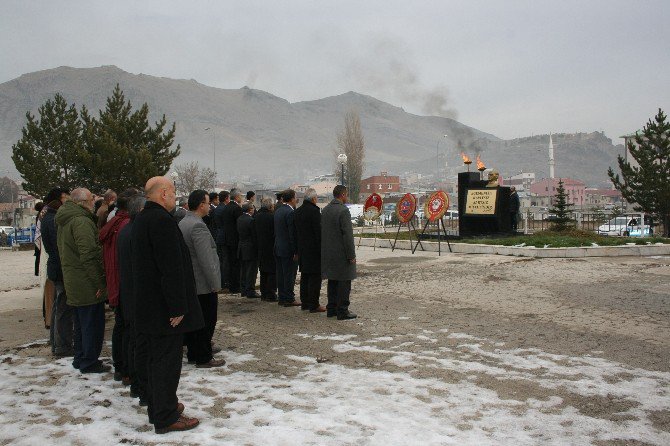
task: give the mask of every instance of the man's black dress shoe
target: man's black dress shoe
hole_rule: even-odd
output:
[[[348,313],[342,313],[337,315],[337,320],[346,320],[358,318],[356,314],[351,312],[346,312]]]

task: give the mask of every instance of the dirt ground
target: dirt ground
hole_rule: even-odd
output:
[[[602,361],[641,372],[670,373],[670,257],[640,258],[535,259],[485,255],[421,253],[383,249],[358,248],[358,278],[352,285],[351,308],[360,318],[343,322],[325,316],[232,295],[220,295],[218,324],[214,342],[227,352],[253,355],[257,360],[234,364],[232,370],[290,378],[300,372],[299,357],[316,358],[317,362],[378,371],[409,372],[416,377],[436,378],[451,384],[466,379],[496,393],[501,398],[522,401],[562,398],[561,407],[570,406],[586,416],[618,423],[636,418],[627,411],[644,402],[610,395],[586,395],[561,384],[554,388],[526,379],[513,379],[521,360],[550,354],[553,367],[565,363],[567,377],[573,358]],[[49,337],[41,319],[41,301],[33,267],[32,253],[0,251],[0,355],[9,353],[49,358],[49,348],[40,341]],[[647,410],[644,415],[658,433],[670,434],[670,409]],[[618,372],[604,378],[611,385],[626,381],[626,372]],[[475,363],[502,370],[500,374],[476,370]],[[461,364],[457,367],[434,367],[436,360]],[[223,415],[226,411],[224,404],[210,409],[213,416]],[[542,380],[543,367],[534,365],[527,368]],[[593,444],[621,444],[629,442],[615,440],[597,441]],[[470,339],[472,343],[463,347],[463,339]],[[320,299],[325,305],[325,286]],[[108,345],[102,355],[110,355]],[[517,362],[505,362],[511,356]]]

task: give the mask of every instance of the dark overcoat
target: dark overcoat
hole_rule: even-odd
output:
[[[238,258],[245,261],[258,259],[258,251],[253,217],[246,213],[244,213],[237,219],[237,226],[239,237],[238,254]]]
[[[293,257],[297,252],[297,243],[294,219],[294,210],[290,205],[284,204],[274,211],[275,247],[274,252],[276,256],[283,257]]]
[[[142,333],[157,335],[164,335],[184,333],[200,329],[204,326],[202,311],[197,297],[195,280],[189,250],[175,221],[168,211],[157,203],[147,201],[144,208],[136,217],[132,228],[131,239],[133,283],[137,298],[135,316],[137,330]],[[169,319],[181,315],[185,316],[181,323],[175,327],[170,326]]]
[[[268,208],[261,208],[255,215],[254,219],[254,224],[257,240],[259,266],[259,270],[264,273],[269,273],[274,274],[276,271],[276,266],[274,252],[274,244],[275,240],[274,229],[274,215]]]
[[[237,220],[242,213],[243,213],[240,205],[232,200],[223,208],[221,217],[223,221],[224,233],[224,242],[226,246],[237,249],[239,241],[239,237],[237,229]]]
[[[509,213],[513,214],[517,214],[519,212],[520,206],[520,201],[518,193],[514,192],[514,193],[510,195]]]
[[[301,206],[294,212],[294,220],[296,229],[299,260],[299,267],[301,272],[311,274],[321,274],[321,213],[319,207],[315,204],[306,199]]]
[[[349,261],[356,258],[350,211],[339,199],[333,199],[323,210],[321,216],[321,260],[322,278],[345,281],[356,279],[356,265]]]
[[[216,232],[215,241],[217,245],[224,245],[225,236],[224,227],[223,212],[226,206],[224,203],[220,203],[214,210],[212,213],[212,218],[216,227]]]
[[[57,244],[57,228],[55,222],[55,217],[57,210],[47,205],[46,211],[42,219],[40,228],[42,236],[42,243],[48,255],[47,266],[47,278],[55,282],[62,282],[63,278],[60,259]]]
[[[132,266],[131,233],[134,219],[131,219],[119,232],[117,238],[117,264],[119,268],[119,298],[123,314],[124,321],[134,322],[135,318],[135,307],[136,299],[134,293]]]

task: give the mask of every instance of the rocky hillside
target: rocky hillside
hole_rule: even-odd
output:
[[[177,125],[176,141],[182,145],[182,154],[177,163],[194,160],[211,165],[216,151],[216,167],[223,179],[254,177],[268,184],[279,184],[285,181],[300,181],[320,173],[332,171],[337,134],[348,110],[357,110],[361,117],[366,146],[366,174],[384,169],[400,173],[412,170],[427,174],[435,173],[436,145],[440,139],[440,167],[446,160],[453,174],[460,164],[459,153],[462,147],[470,154],[480,150],[487,165],[499,168],[501,172],[536,171],[540,178],[546,170],[546,146],[548,138],[537,137],[506,141],[448,118],[418,116],[371,97],[353,92],[312,101],[292,103],[266,92],[245,87],[232,90],[209,87],[192,80],[179,80],[129,73],[113,66],[83,69],[64,67],[26,74],[16,79],[0,84],[0,170],[13,172],[10,147],[19,138],[27,110],[35,113],[40,105],[59,91],[71,103],[94,110],[104,107],[105,100],[118,82],[133,105],[148,102],[154,120],[164,114]],[[613,165],[618,150],[603,134],[555,135],[557,174],[582,178],[589,183],[605,182],[607,166]]]

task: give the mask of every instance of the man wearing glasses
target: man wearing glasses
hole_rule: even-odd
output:
[[[83,373],[100,373],[109,371],[111,367],[103,364],[99,359],[104,337],[104,303],[106,299],[106,286],[101,247],[98,241],[98,231],[93,213],[94,199],[90,191],[84,188],[79,188],[72,191],[70,201],[66,201],[57,211],[55,221],[58,227],[57,236],[57,244],[60,257],[64,285],[67,298],[67,305],[74,307],[74,353],[73,366]]]

